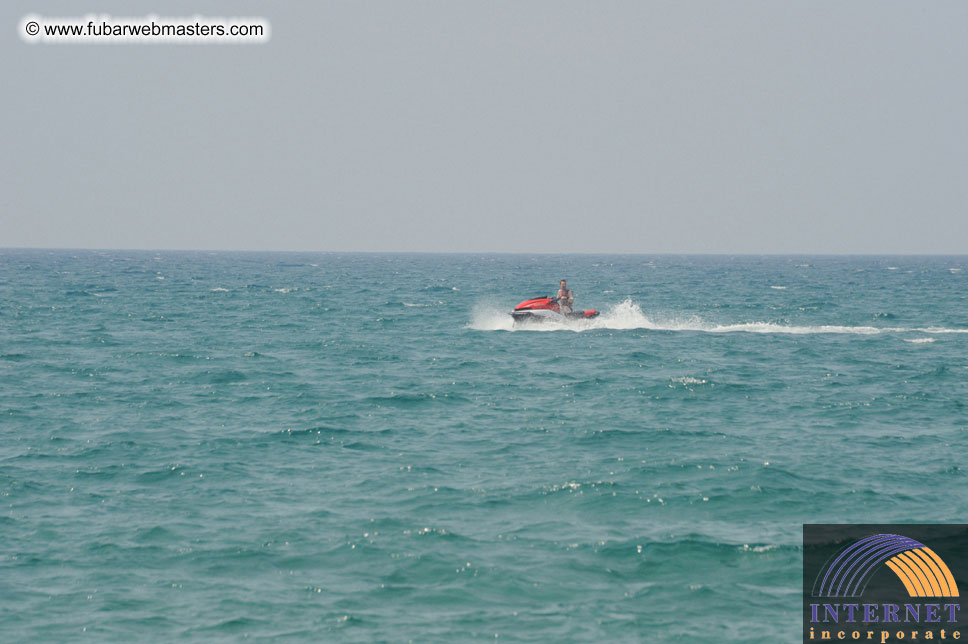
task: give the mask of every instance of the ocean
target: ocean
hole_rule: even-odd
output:
[[[794,642],[801,636],[802,523],[963,522],[968,514],[968,257],[716,256],[379,254],[1,250],[0,260],[0,642]],[[514,329],[508,312],[522,299],[553,293],[562,277],[577,294],[576,307],[600,309],[599,318],[540,329]]]

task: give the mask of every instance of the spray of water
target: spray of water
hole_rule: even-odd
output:
[[[481,331],[569,331],[578,332],[597,329],[628,330],[685,331],[715,333],[748,332],[753,333],[803,335],[808,334],[846,334],[871,335],[891,333],[918,332],[928,334],[968,333],[968,329],[955,329],[939,327],[913,328],[833,325],[787,325],[770,322],[755,321],[729,324],[715,324],[696,316],[677,317],[673,316],[651,317],[643,312],[640,306],[629,298],[610,307],[595,318],[531,324],[515,324],[507,310],[497,308],[492,304],[482,304],[474,307],[468,328]]]

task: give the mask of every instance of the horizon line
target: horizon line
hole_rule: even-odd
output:
[[[598,255],[632,256],[761,256],[866,257],[967,257],[968,253],[931,252],[754,252],[702,251],[698,252],[680,251],[640,252],[615,251],[545,252],[523,251],[452,251],[430,250],[328,250],[232,249],[154,248],[141,247],[127,248],[44,246],[10,246],[0,248],[0,252],[9,251],[141,252],[202,253],[278,253],[328,254],[417,255],[497,255],[550,256],[577,255],[589,256]]]

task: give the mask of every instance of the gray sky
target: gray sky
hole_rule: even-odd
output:
[[[968,253],[968,2],[782,1],[631,2],[423,1],[264,3],[236,2],[24,2],[2,2],[2,135],[0,177],[0,247],[599,252],[854,253]],[[266,45],[28,45],[16,30],[27,13],[62,15],[264,16],[272,24],[272,39]]]

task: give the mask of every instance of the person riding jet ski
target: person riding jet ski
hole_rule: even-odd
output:
[[[593,318],[599,315],[598,310],[573,311],[575,297],[573,292],[567,288],[567,280],[561,280],[559,289],[555,297],[542,296],[529,299],[522,302],[510,313],[516,323],[557,322],[561,323],[569,320]]]
[[[560,282],[560,287],[555,298],[559,305],[560,311],[563,314],[567,315],[573,313],[574,296],[573,292],[567,288],[567,283],[565,279],[561,279]]]

